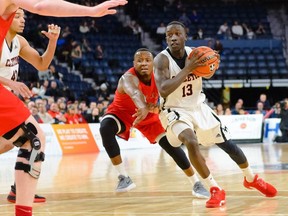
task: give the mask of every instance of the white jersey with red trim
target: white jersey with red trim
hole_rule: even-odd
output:
[[[15,36],[12,41],[11,46],[10,48],[8,45],[5,40],[2,48],[2,53],[0,61],[0,76],[15,81],[17,80],[19,68],[19,58],[20,46],[20,42],[17,36]]]
[[[161,98],[160,102],[162,110],[163,109],[173,108],[188,109],[198,106],[205,101],[206,97],[202,90],[202,78],[191,73],[186,78],[182,84],[173,92],[168,96],[165,98]],[[161,53],[168,57],[169,62],[170,80],[174,77],[182,70],[167,50],[163,50]],[[192,50],[191,48],[186,46],[185,49],[188,57]]]

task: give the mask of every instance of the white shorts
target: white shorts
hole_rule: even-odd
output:
[[[201,145],[208,146],[224,142],[230,139],[230,135],[228,130],[226,126],[222,124],[222,123],[215,113],[206,103],[202,103],[202,104],[196,107],[191,108],[190,110],[176,109],[171,108],[169,112],[166,110],[160,113],[160,119],[163,126],[166,130],[166,135],[168,140],[172,146],[176,147],[182,144],[178,137],[181,132],[188,128],[192,129],[196,134],[198,141]]]

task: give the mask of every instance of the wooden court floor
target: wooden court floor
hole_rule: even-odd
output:
[[[279,192],[276,198],[267,198],[262,196],[256,191],[252,191],[244,188],[242,174],[238,168],[223,151],[216,147],[208,148],[200,148],[207,159],[207,163],[219,185],[226,190],[227,198],[227,204],[221,208],[209,209],[205,208],[205,200],[193,198],[191,194],[191,185],[189,181],[168,155],[157,146],[148,149],[122,150],[122,156],[128,173],[137,186],[134,190],[126,193],[115,193],[114,190],[118,180],[116,172],[110,162],[106,153],[63,156],[48,156],[43,166],[43,170],[38,185],[38,193],[47,197],[47,202],[43,204],[34,204],[34,216],[136,216],[164,216],[168,215],[183,216],[204,216],[257,215],[261,216],[268,215],[288,215],[288,144],[241,144],[240,146],[246,154],[254,171],[266,180],[276,186]],[[13,170],[15,157],[2,154],[0,158],[0,216],[13,216],[14,205],[7,202],[6,197],[13,180]]]

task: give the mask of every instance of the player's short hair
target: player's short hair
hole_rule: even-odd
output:
[[[167,26],[174,25],[179,25],[183,27],[185,30],[186,28],[186,26],[182,23],[178,21],[171,21],[171,22],[167,24]]]
[[[139,48],[139,50],[138,48],[134,54],[134,58],[137,52],[140,52],[145,51],[151,53],[153,57],[153,54],[152,53],[149,49],[145,48]]]

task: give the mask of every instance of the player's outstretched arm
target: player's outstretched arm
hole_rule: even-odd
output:
[[[19,38],[21,48],[20,51],[19,55],[26,61],[32,65],[38,70],[43,71],[43,70],[47,70],[53,59],[55,52],[57,44],[57,42],[60,32],[60,27],[56,25],[52,24],[48,25],[48,31],[41,31],[41,33],[45,35],[49,40],[49,42],[46,49],[44,53],[40,56],[39,52],[29,45],[28,41],[23,37],[19,35],[18,36],[18,40]]]
[[[92,17],[101,17],[107,15],[115,14],[117,11],[113,8],[127,4],[129,2],[126,0],[109,0],[95,6],[89,7],[76,4],[72,3],[62,0],[24,0],[26,1],[20,0],[11,0],[11,3],[13,3],[17,6],[34,13],[46,16],[63,17],[83,17],[87,16]]]

